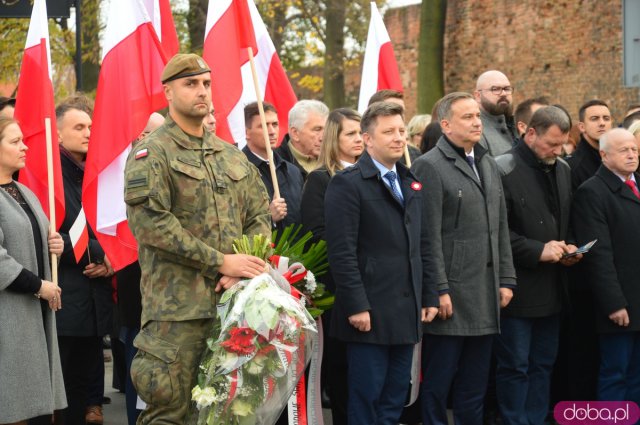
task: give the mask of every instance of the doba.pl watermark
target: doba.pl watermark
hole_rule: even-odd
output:
[[[558,403],[554,409],[554,417],[557,422],[562,425],[632,425],[637,423],[640,419],[640,409],[636,403],[631,401],[564,401]]]

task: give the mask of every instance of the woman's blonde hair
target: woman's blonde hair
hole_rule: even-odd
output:
[[[343,168],[339,158],[339,136],[343,128],[343,124],[344,120],[361,121],[361,117],[359,113],[349,108],[338,108],[331,112],[328,116],[325,126],[319,159],[318,161],[320,166],[324,166],[328,172],[332,177],[335,173]]]
[[[635,136],[637,136],[640,131],[640,120],[636,121],[630,126],[628,130]]]
[[[7,127],[12,124],[17,124],[17,122],[15,119],[3,116],[0,116],[0,141],[1,141],[4,135],[4,133]]]

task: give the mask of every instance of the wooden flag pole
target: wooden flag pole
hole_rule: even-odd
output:
[[[404,152],[404,156],[407,168],[410,168],[412,164],[411,161],[409,152],[408,147],[408,145],[405,145]]]
[[[56,232],[56,216],[54,194],[53,162],[52,142],[51,125],[51,118],[47,117],[45,119],[46,149],[47,161],[47,172],[48,194],[49,211],[50,227],[49,231],[51,235]],[[52,282],[58,286],[58,268],[57,257],[56,253],[51,255]]]
[[[254,61],[254,57],[252,47],[248,47],[249,58],[258,107],[266,149],[268,157],[268,163],[274,190],[274,198],[280,198],[280,192],[276,174],[275,166],[267,128],[266,120],[263,106],[262,97],[259,86],[257,74]]]

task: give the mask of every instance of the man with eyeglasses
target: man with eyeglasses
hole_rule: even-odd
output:
[[[517,140],[517,131],[513,119],[513,102],[512,95],[514,90],[506,76],[501,71],[491,70],[485,72],[478,77],[474,96],[480,107],[483,132],[480,145],[487,149],[492,156],[500,155],[509,151]]]

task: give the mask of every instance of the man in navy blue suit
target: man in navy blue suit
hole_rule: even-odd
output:
[[[437,313],[438,297],[435,285],[425,280],[423,275],[424,247],[427,242],[421,227],[422,202],[421,195],[422,186],[407,168],[396,162],[402,157],[406,141],[402,106],[380,101],[371,105],[362,116],[361,126],[367,151],[354,166],[336,174],[329,184],[325,197],[326,235],[330,265],[336,285],[336,299],[333,311],[331,331],[333,336],[347,342],[349,395],[348,408],[349,424],[397,424],[409,389],[413,346],[421,340],[422,322],[431,321]]]

